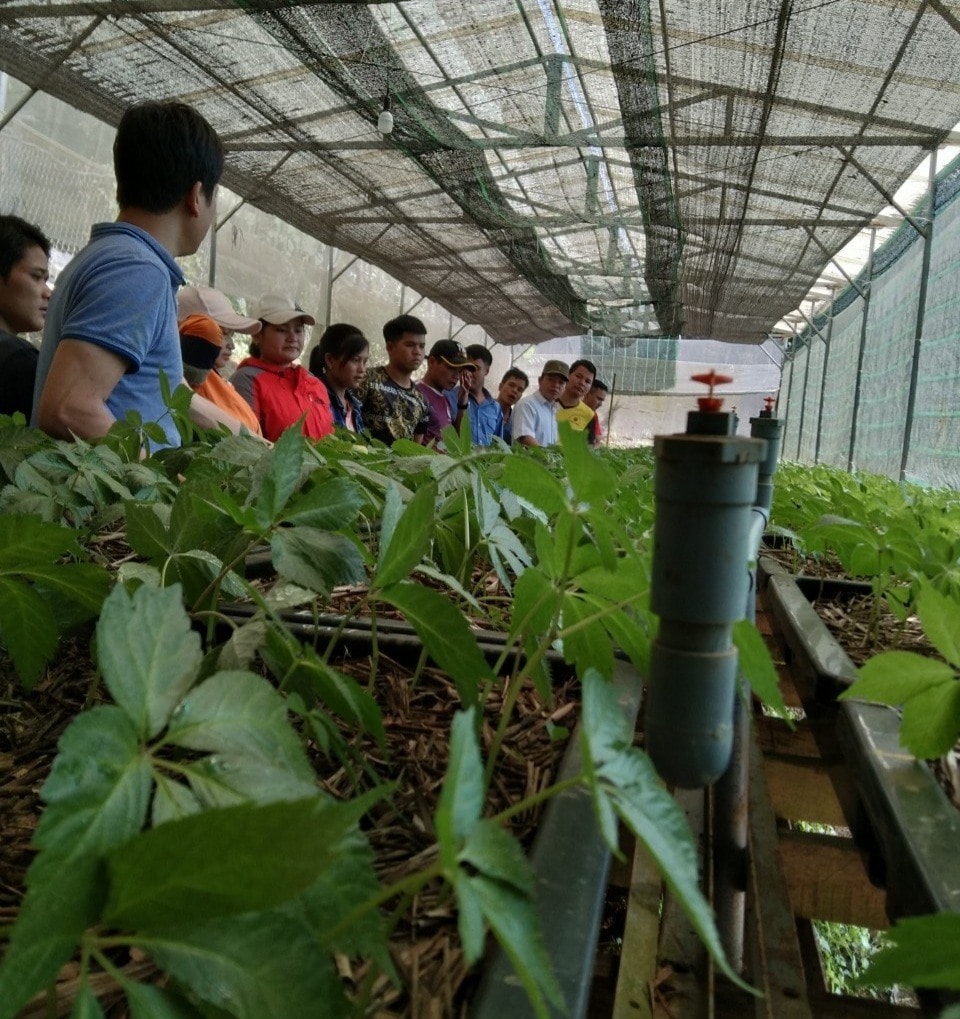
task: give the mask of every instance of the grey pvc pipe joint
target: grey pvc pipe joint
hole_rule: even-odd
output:
[[[653,645],[645,729],[648,752],[661,776],[671,784],[694,789],[714,782],[728,767],[732,751],[734,710],[737,687],[737,655],[732,643],[732,625],[743,618],[750,587],[749,562],[754,553],[751,547],[759,465],[768,452],[766,440],[713,433],[656,437],[655,515],[651,607],[660,617],[659,631]]]

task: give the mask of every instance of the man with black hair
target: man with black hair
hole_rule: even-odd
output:
[[[371,369],[366,374],[359,391],[366,430],[374,438],[390,445],[399,438],[422,440],[428,429],[430,415],[428,404],[420,391],[412,381],[412,375],[423,363],[426,346],[426,328],[422,321],[411,315],[401,315],[387,322],[382,329],[388,356],[388,364]]]
[[[469,384],[465,406],[460,389],[456,388],[448,391],[447,396],[454,422],[458,427],[463,413],[468,413],[471,433],[471,442],[475,445],[490,446],[494,437],[504,438],[504,416],[500,405],[484,385],[493,360],[490,350],[482,344],[470,344],[465,349],[466,356],[473,365],[473,370],[465,376]]]
[[[11,415],[19,410],[29,420],[32,410],[33,394],[38,357],[38,349],[17,334],[24,332],[34,332],[42,329],[51,292],[48,282],[49,241],[38,228],[15,215],[0,216],[0,380],[0,413]]]
[[[565,386],[558,399],[557,422],[566,421],[575,431],[584,431],[595,416],[594,411],[582,400],[593,384],[596,374],[596,367],[590,360],[578,359],[570,367],[570,373]]]
[[[603,431],[599,418],[599,409],[605,401],[609,390],[607,384],[596,377],[588,393],[583,397],[583,401],[595,414],[587,426],[588,443],[592,446],[599,446]]]
[[[512,419],[513,409],[522,398],[529,385],[529,377],[521,369],[511,366],[503,375],[498,388],[497,403],[501,410],[503,418],[503,438],[509,445],[512,441]]]
[[[216,189],[224,166],[223,146],[213,128],[195,110],[178,102],[145,102],[128,108],[121,119],[113,147],[119,213],[116,222],[95,224],[88,244],[61,273],[49,308],[40,353],[34,403],[34,422],[53,436],[90,438],[104,435],[116,420],[135,410],[144,422],[158,422],[166,435],[162,442],[150,442],[151,447],[180,445],[179,434],[163,399],[160,377],[163,372],[172,389],[184,383],[177,319],[176,292],[185,280],[174,258],[196,253],[214,218]],[[197,425],[212,428],[222,423],[237,433],[240,423],[197,393],[192,394],[189,414]]]

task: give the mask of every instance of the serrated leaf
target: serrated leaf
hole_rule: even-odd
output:
[[[456,606],[436,591],[411,583],[393,584],[381,592],[381,598],[399,609],[414,628],[428,654],[454,681],[461,700],[466,707],[475,703],[480,683],[494,677],[465,619]]]
[[[541,464],[536,462],[516,447],[514,453],[506,459],[502,482],[513,493],[550,516],[560,512],[566,504],[565,492],[562,483]]]
[[[532,902],[514,887],[481,874],[463,880],[476,895],[486,920],[511,963],[530,1000],[536,1015],[545,1019],[548,1015],[548,1003],[561,1011],[565,1010],[563,998],[544,944],[541,930]]]
[[[202,1014],[182,997],[164,989],[150,985],[124,980],[122,984],[130,1011],[130,1019],[203,1019]]]
[[[577,595],[568,593],[563,596],[560,636],[565,659],[575,665],[578,675],[582,676],[591,666],[608,679],[612,676],[614,664],[613,648],[601,620],[586,621],[596,614],[594,606]]]
[[[578,502],[597,507],[601,506],[617,492],[617,478],[609,466],[587,444],[585,435],[568,426],[561,430],[559,438],[564,460],[565,472]]]
[[[240,1019],[291,1019],[295,1017],[320,1016],[331,1019],[349,1014],[341,983],[330,958],[319,952],[312,932],[294,909],[238,915],[167,930],[161,935],[144,940],[144,946],[158,964],[204,1001]]]
[[[25,689],[31,690],[42,674],[45,666],[52,656],[57,646],[58,632],[57,622],[49,606],[32,587],[10,577],[0,576],[0,637],[10,656]]]
[[[484,796],[484,776],[475,729],[475,711],[471,706],[467,711],[456,713],[451,729],[449,758],[435,817],[435,823],[441,854],[449,873],[454,870],[460,844],[473,830],[481,814]]]
[[[131,595],[118,586],[105,601],[97,629],[98,657],[105,684],[116,702],[128,714],[142,738],[153,738],[162,730],[173,710],[193,681],[201,661],[200,636],[191,631],[189,620],[182,606],[180,586],[161,589],[142,586]]]
[[[59,752],[41,794],[47,805],[33,842],[40,851],[27,873],[27,891],[11,934],[9,947],[0,970],[0,1017],[10,1019],[31,996],[53,981],[59,967],[69,959],[83,930],[98,919],[106,891],[101,859],[107,851],[131,838],[142,826],[146,815],[151,784],[149,764],[142,753],[132,723],[117,706],[100,706],[78,716],[66,730],[59,744]]]
[[[127,499],[124,504],[127,540],[131,548],[141,556],[148,559],[163,558],[172,551],[172,544],[168,532],[170,512],[169,507]]]
[[[331,859],[343,851],[341,842],[363,811],[358,802],[334,803],[317,795],[306,799],[265,804],[248,804],[203,812],[142,833],[111,854],[108,861],[110,888],[103,919],[110,925],[154,933],[179,924],[273,908],[308,889]]]
[[[931,658],[906,651],[889,651],[880,654],[868,660],[858,671],[858,679],[839,696],[841,700],[859,699],[894,705],[900,704],[928,689],[952,682],[955,675],[949,665]]]
[[[48,564],[66,554],[77,552],[77,541],[75,533],[68,528],[27,516],[1,516],[0,521],[0,573],[18,573],[29,572],[30,564]]]
[[[952,912],[899,920],[885,935],[894,944],[882,950],[872,961],[868,969],[856,980],[857,984],[888,986],[898,983],[934,989],[960,990],[960,915]]]
[[[556,614],[563,595],[539,569],[529,568],[520,575],[515,583],[513,609],[511,624],[511,635],[525,634],[538,635],[547,633]]]
[[[194,793],[185,785],[159,772],[154,772],[155,787],[151,810],[151,822],[154,827],[198,813],[203,808]]]
[[[327,597],[335,586],[356,583],[366,579],[364,564],[356,545],[344,535],[302,526],[291,528],[280,528],[272,534],[271,543],[273,563],[282,578]]]
[[[738,651],[740,670],[754,693],[782,719],[786,720],[790,728],[794,727],[779,687],[779,678],[769,652],[755,624],[749,620],[744,619],[734,623],[732,630],[732,640]]]
[[[354,679],[322,661],[310,647],[304,647],[303,660],[292,667],[291,689],[295,688],[292,684],[303,675],[309,680],[312,693],[331,710],[346,720],[359,724],[364,731],[372,734],[382,748],[386,743],[382,714],[375,698]]]
[[[464,958],[468,965],[472,965],[483,956],[486,930],[481,899],[474,886],[466,875],[458,873],[453,885],[457,903],[457,921]]]
[[[948,752],[954,745],[960,732],[960,682],[952,680],[948,683],[931,687],[911,697],[904,704],[899,737],[901,744],[917,757],[923,759],[935,759]]]
[[[667,792],[647,756],[631,745],[630,728],[617,704],[614,688],[591,670],[583,677],[583,699],[584,751],[592,759],[597,779],[593,795],[608,798],[616,811],[647,849],[706,947],[727,977],[744,989],[751,990],[737,975],[726,960],[709,905],[700,891],[697,852],[686,819],[673,799]]]
[[[287,720],[287,710],[284,701],[267,681],[250,673],[220,671],[191,690],[174,710],[164,742],[194,750],[249,756],[267,765],[284,768],[306,785],[302,794],[307,796],[314,784],[314,775],[299,740]]]
[[[462,849],[459,854],[459,861],[468,863],[480,873],[514,887],[520,892],[527,895],[533,894],[534,874],[529,862],[517,840],[492,820],[478,820],[468,832]]]
[[[946,660],[960,670],[960,602],[941,593],[926,583],[922,588],[917,601],[918,614],[926,636]]]
[[[30,577],[39,584],[67,598],[91,615],[99,612],[111,585],[111,578],[101,567],[87,563],[60,563],[62,564],[38,565],[31,568]]]
[[[435,525],[434,510],[437,493],[436,483],[431,482],[421,486],[404,508],[389,536],[381,532],[381,543],[376,573],[372,583],[373,587],[386,587],[406,579],[426,554]],[[388,490],[387,499],[392,502],[391,490]]]
[[[260,526],[265,529],[278,520],[290,497],[299,485],[305,445],[305,440],[299,428],[286,428],[275,443],[269,459],[269,470],[261,482],[254,504]]]
[[[105,1019],[104,1013],[88,983],[82,983],[79,989],[72,1008],[69,1019]]]
[[[303,525],[325,530],[337,530],[352,525],[365,502],[356,484],[347,478],[334,478],[313,486],[309,491],[299,494],[287,504],[279,519],[297,525]]]

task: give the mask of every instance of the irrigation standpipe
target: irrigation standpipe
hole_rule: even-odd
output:
[[[732,640],[732,625],[753,613],[754,581],[751,569],[768,516],[781,427],[769,408],[751,421],[752,437],[735,436],[736,415],[724,411],[713,387],[733,380],[714,371],[692,378],[709,386],[709,392],[690,413],[684,434],[656,437],[655,511],[651,606],[661,622],[652,647],[645,725],[647,751],[665,782],[684,788],[702,788],[729,774],[717,787],[714,814],[717,820],[715,885],[719,930],[732,966],[741,969],[746,833],[746,713],[739,710],[737,652]]]

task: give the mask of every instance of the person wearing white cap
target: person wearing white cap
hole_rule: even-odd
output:
[[[222,340],[219,354],[213,367],[217,374],[223,376],[223,370],[229,362],[234,350],[232,336],[234,332],[254,335],[260,332],[261,324],[258,319],[238,314],[233,308],[228,298],[220,291],[211,287],[190,285],[182,288],[178,294],[178,324],[193,315],[201,315],[209,317],[220,327]]]
[[[285,429],[299,422],[303,432],[308,438],[319,439],[333,433],[333,419],[328,392],[324,384],[296,362],[303,352],[307,326],[315,325],[315,319],[289,297],[268,293],[254,303],[252,311],[261,324],[261,331],[250,341],[251,356],[242,361],[231,380],[234,387],[249,404],[260,422],[264,437],[275,442]]]

